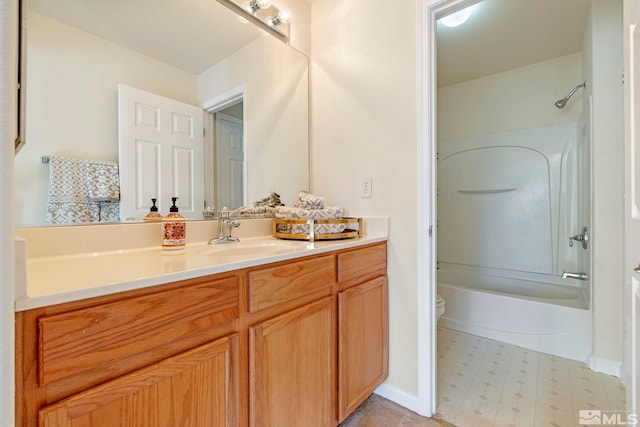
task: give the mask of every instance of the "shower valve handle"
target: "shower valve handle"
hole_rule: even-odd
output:
[[[569,247],[573,247],[574,240],[575,241],[583,242],[582,243],[583,250],[588,248],[588,231],[587,226],[583,227],[581,233],[569,237]]]

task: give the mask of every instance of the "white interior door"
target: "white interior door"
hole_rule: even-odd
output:
[[[221,209],[226,206],[230,209],[234,209],[244,205],[243,195],[244,181],[244,157],[243,134],[243,124],[242,120],[220,113],[216,113],[216,170],[217,208]]]
[[[627,392],[627,409],[633,414],[637,414],[640,409],[638,390],[640,371],[640,361],[638,351],[640,343],[640,257],[640,0],[625,0],[624,5],[625,33],[625,86],[626,157],[626,222],[625,299],[625,380]]]
[[[152,198],[156,198],[158,207],[164,216],[168,213],[172,197],[178,197],[177,204],[182,215],[188,218],[201,218],[204,203],[203,152],[203,109],[121,84],[118,88],[119,100],[119,152],[121,199],[121,219],[133,218],[141,219],[148,213]]]

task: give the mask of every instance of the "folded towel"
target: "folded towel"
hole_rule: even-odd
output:
[[[118,164],[114,162],[102,161],[86,161],[86,177],[88,190],[88,200],[98,202],[118,202],[120,198],[119,185],[119,173]]]
[[[311,219],[315,220],[338,219],[344,217],[344,209],[337,207],[327,207],[323,209],[305,209],[293,207],[279,206],[275,208],[276,218],[283,219]],[[318,234],[332,234],[345,232],[346,224],[314,224],[314,232]],[[310,231],[307,224],[280,224],[276,227],[278,232],[293,234],[306,234]]]
[[[324,209],[324,198],[311,193],[307,191],[300,191],[298,195],[298,199],[294,202],[293,206],[297,208],[308,209]]]
[[[270,206],[259,206],[252,208],[243,207],[234,211],[234,214],[240,217],[245,218],[271,218],[275,217],[275,208]]]
[[[274,192],[268,196],[262,199],[258,200],[253,203],[254,207],[259,207],[266,206],[270,207],[283,206],[283,203],[281,202],[280,195]]]

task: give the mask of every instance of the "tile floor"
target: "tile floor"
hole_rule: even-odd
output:
[[[374,394],[373,394],[350,415],[339,427],[415,427],[419,426],[430,427],[453,427],[450,423],[434,418],[431,419],[422,417],[411,411],[405,408]]]
[[[625,411],[625,391],[618,378],[593,372],[581,363],[448,329],[438,327],[438,405],[436,417],[430,419],[422,417],[377,395],[372,395],[339,427],[407,427],[411,426],[440,427],[481,427],[485,426],[506,427],[562,427],[579,426],[579,410],[600,410],[610,416],[616,411]]]
[[[618,378],[593,372],[581,363],[444,328],[438,328],[438,417],[461,427],[504,426],[528,427],[549,426],[558,427],[579,426],[579,410],[591,410],[614,411],[625,410],[625,391]]]

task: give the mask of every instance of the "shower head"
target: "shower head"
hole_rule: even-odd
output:
[[[564,108],[569,98],[570,97],[566,97],[560,100],[556,101],[554,105],[558,108],[560,109]]]
[[[554,103],[555,106],[560,109],[564,108],[566,104],[571,97],[578,89],[582,88],[586,88],[586,82],[583,82],[572,89],[567,96],[562,99],[559,100]]]

